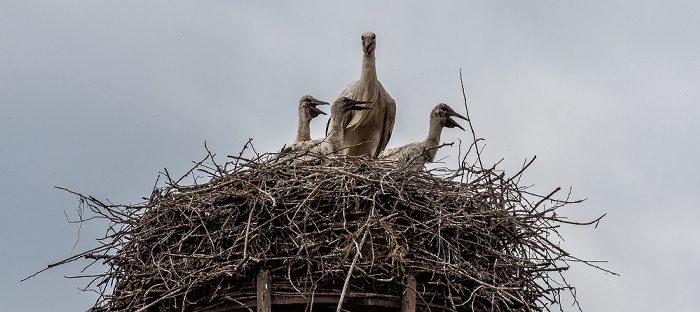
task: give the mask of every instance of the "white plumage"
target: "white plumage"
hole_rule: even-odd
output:
[[[343,146],[349,148],[342,153],[353,156],[364,155],[376,157],[386,146],[391,136],[394,124],[396,112],[396,105],[394,100],[384,88],[377,78],[375,63],[376,35],[372,32],[365,32],[362,36],[363,55],[361,76],[359,80],[350,83],[340,96],[355,100],[373,102],[371,110],[352,111],[347,114],[344,124],[344,137]]]
[[[372,103],[367,101],[357,101],[344,97],[339,97],[331,106],[331,122],[327,137],[322,139],[310,140],[299,142],[295,142],[288,146],[282,149],[279,153],[283,157],[288,154],[294,154],[302,152],[307,152],[311,154],[331,155],[342,151],[343,147],[343,140],[344,132],[342,131],[345,120],[346,113],[350,111],[363,110],[369,110],[370,107],[359,106],[359,104]],[[303,157],[302,161],[312,159],[311,157]]]
[[[454,121],[451,117],[452,116],[467,120],[467,118],[457,113],[447,104],[440,103],[430,112],[430,123],[428,136],[424,141],[411,143],[403,146],[389,149],[382,152],[378,157],[382,159],[394,161],[402,165],[408,165],[412,167],[420,168],[426,163],[434,160],[440,141],[441,132],[443,127],[452,128],[457,127],[464,130],[459,124]]]

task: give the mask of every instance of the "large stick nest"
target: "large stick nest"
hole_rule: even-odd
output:
[[[274,277],[285,280],[290,289],[306,294],[329,289],[337,292],[344,288],[357,291],[397,294],[406,276],[414,276],[418,283],[419,301],[459,311],[547,311],[561,303],[560,292],[574,293],[562,274],[572,261],[582,261],[558,247],[560,223],[591,224],[598,222],[578,223],[563,220],[555,213],[563,206],[577,201],[552,199],[554,191],[547,195],[533,194],[517,184],[525,168],[510,178],[496,170],[463,163],[460,169],[412,170],[362,158],[351,161],[321,157],[318,162],[268,161],[269,155],[256,155],[251,159],[230,156],[230,161],[223,165],[217,164],[211,153],[185,176],[205,172],[207,183],[183,186],[165,171],[166,186],[155,189],[144,204],[126,206],[106,204],[92,197],[80,195],[81,201],[96,214],[111,221],[110,230],[97,248],[67,259],[59,264],[85,257],[103,261],[109,269],[91,282],[102,293],[94,309],[101,311],[193,311],[237,301],[237,294],[248,292],[258,272],[265,268]]]

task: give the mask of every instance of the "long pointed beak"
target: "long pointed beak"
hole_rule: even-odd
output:
[[[359,106],[359,104],[363,104],[374,103],[371,101],[360,101],[354,100],[347,98],[346,98],[342,101],[344,101],[345,105],[349,105],[347,107],[348,110],[364,110],[371,109],[371,107]]]
[[[374,51],[374,43],[370,40],[365,40],[363,43],[363,51],[365,55],[371,55]]]
[[[329,105],[329,103],[324,101],[318,100],[312,102],[308,105]]]
[[[465,117],[454,111],[450,111],[449,114],[449,116],[452,116],[460,118],[464,120],[469,121],[469,119]]]
[[[371,109],[371,107],[357,106],[359,105],[353,105],[347,109],[352,110],[367,110]]]
[[[323,115],[327,115],[327,114],[314,106],[315,105],[311,105],[308,107],[310,115],[314,118],[322,114]],[[328,104],[327,102],[326,104]]]
[[[458,127],[464,131],[466,130],[461,126],[453,119],[449,116],[447,116],[445,122],[445,127],[450,128]],[[460,117],[464,119],[466,118],[461,117],[461,114]]]
[[[361,101],[349,99],[348,99],[344,102],[352,104],[361,104],[374,103],[371,101]]]

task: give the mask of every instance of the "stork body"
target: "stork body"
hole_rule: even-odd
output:
[[[358,105],[371,102],[366,101],[357,101],[344,97],[339,97],[331,106],[330,128],[326,137],[322,139],[311,140],[296,142],[281,150],[280,155],[303,152],[307,152],[315,154],[328,155],[336,153],[342,150],[344,134],[343,127],[345,120],[346,113],[350,111],[363,110],[367,110],[371,108]],[[305,158],[302,160],[309,160]]]
[[[362,36],[363,55],[361,76],[359,80],[354,81],[349,84],[340,96],[355,100],[372,102],[372,110],[350,111],[345,118],[343,147],[350,147],[345,150],[344,154],[355,156],[364,155],[375,157],[385,148],[391,136],[394,124],[396,112],[396,105],[394,100],[384,88],[377,77],[375,62],[376,36],[373,32],[365,32]]]
[[[424,141],[411,143],[403,146],[385,150],[377,157],[384,159],[394,161],[402,165],[407,165],[418,168],[422,167],[425,163],[433,161],[440,143],[441,132],[443,127],[452,128],[456,127],[465,130],[451,118],[452,116],[468,120],[467,118],[457,113],[447,104],[440,103],[430,112],[430,123],[428,135]]]

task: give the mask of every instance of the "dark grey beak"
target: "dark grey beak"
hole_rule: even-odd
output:
[[[467,121],[469,121],[469,119],[454,111],[450,111],[449,114],[451,116],[457,117]]]
[[[366,107],[357,105],[353,105],[347,109],[352,110],[368,110],[372,108],[370,107]],[[369,103],[371,103],[370,101]]]
[[[308,106],[310,115],[314,118],[322,114],[323,115],[327,115],[327,114],[316,107],[318,105],[329,105],[329,103],[324,101],[316,100],[317,101],[310,102],[306,104]]]
[[[319,109],[312,105],[308,106],[309,112],[312,118],[314,118],[322,114],[323,115],[327,115],[327,114]],[[328,104],[327,102],[326,104]]]
[[[449,116],[447,116],[445,122],[445,127],[450,128],[458,127],[464,131],[466,130],[461,126],[454,120]]]
[[[457,127],[465,131],[465,129],[461,126],[453,119],[450,117],[452,116],[456,117],[469,121],[469,119],[453,111],[449,111],[448,114],[447,119],[446,117],[445,127],[452,128]]]
[[[358,104],[363,104],[374,103],[370,101],[361,101],[353,100],[348,98],[344,98],[343,101],[346,106],[348,110],[364,110],[371,109],[371,107],[358,106],[360,105]]]

